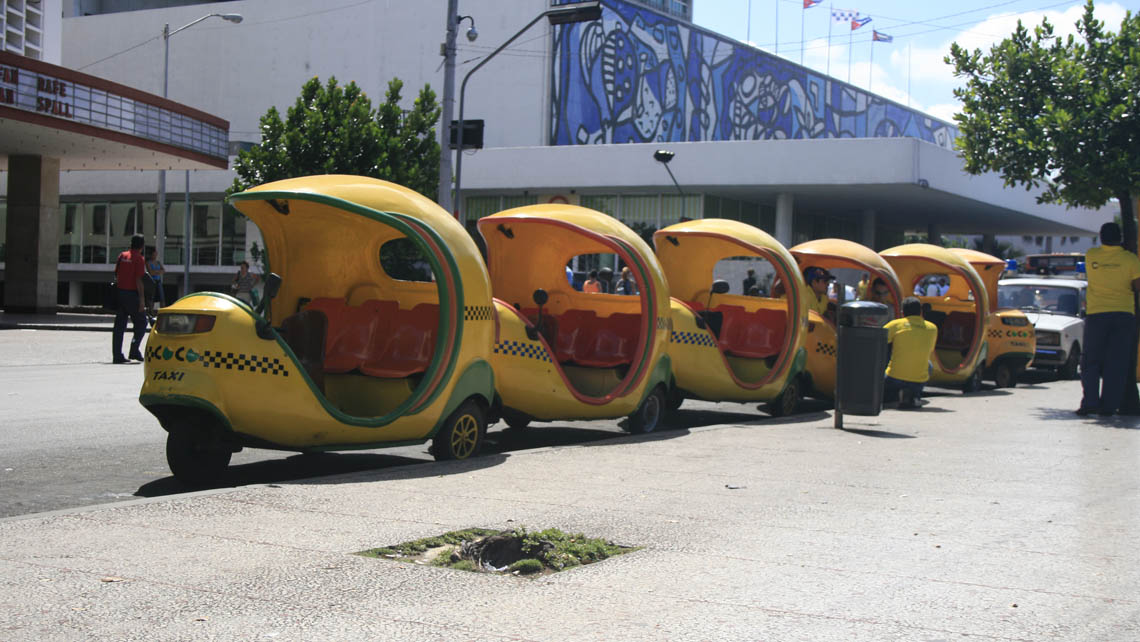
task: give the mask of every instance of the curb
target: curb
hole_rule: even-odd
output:
[[[39,330],[67,331],[113,332],[113,327],[78,325],[46,324],[24,324],[0,323],[0,330],[16,330],[20,329]]]

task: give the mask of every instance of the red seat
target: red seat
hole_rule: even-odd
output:
[[[608,317],[596,318],[588,329],[581,336],[580,343],[582,347],[575,350],[575,361],[581,365],[592,367],[614,367],[631,362],[637,347],[640,333],[640,314],[616,313]]]
[[[403,378],[426,371],[432,360],[439,320],[439,305],[425,303],[420,304],[409,310],[397,310],[393,316],[383,352],[372,352],[360,370],[370,376],[389,378]]]
[[[748,358],[765,358],[780,354],[786,326],[786,313],[780,310],[764,309],[748,312],[739,306],[720,306],[714,310],[723,313],[724,319],[719,340],[726,355]]]
[[[554,347],[555,357],[559,362],[577,361],[578,350],[590,350],[585,344],[586,337],[592,334],[592,328],[596,320],[596,313],[591,310],[568,310],[561,315],[557,316],[557,333]]]
[[[975,318],[973,314],[959,311],[955,311],[947,314],[939,329],[937,344],[937,348],[956,349],[961,350],[969,348],[972,342],[974,330]]]

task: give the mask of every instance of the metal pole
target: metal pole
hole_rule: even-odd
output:
[[[833,4],[829,4],[829,14],[828,23],[829,27],[828,31],[827,48],[827,53],[826,76],[830,77],[830,51],[832,28],[834,21],[833,8]]]
[[[162,168],[158,173],[155,237],[155,244],[158,261],[165,263],[164,256],[166,231],[165,210],[165,193],[166,171]],[[162,34],[164,41],[163,90],[162,96],[166,99],[168,92],[168,78],[169,44],[170,29],[168,23],[163,26]]]
[[[912,44],[908,43],[908,60],[907,93],[907,107],[910,108],[911,106],[911,45]]]
[[[774,53],[778,55],[779,39],[779,14],[778,10],[780,2],[780,0],[775,0],[775,13],[774,18],[775,30],[775,38]]]
[[[804,41],[805,37],[804,24],[806,9],[805,7],[801,9],[801,42],[800,61],[800,65],[803,66],[804,54]]]
[[[471,76],[532,26],[544,18],[548,12],[544,12],[536,17],[496,49],[485,57],[476,65],[466,73],[462,81],[460,90],[457,139],[457,148],[455,168],[455,209],[458,213],[459,222],[466,227],[466,209],[463,201],[461,180],[462,176],[463,141],[465,94],[467,84]]]
[[[444,80],[441,110],[440,143],[441,153],[440,158],[437,203],[450,214],[455,212],[452,196],[452,163],[450,142],[453,113],[456,55],[457,51],[456,42],[458,26],[458,0],[448,0],[446,37],[442,53],[444,57]]]
[[[853,58],[853,30],[849,30],[849,45],[848,68],[847,83],[850,84],[851,82],[851,70]]]
[[[748,0],[747,22],[746,33],[746,42],[751,43],[750,28],[751,30],[751,18],[752,0]]]
[[[873,60],[874,40],[873,36],[871,43],[870,49],[869,68],[869,74],[868,91],[870,92],[872,87],[873,77]]]
[[[184,291],[186,295],[190,294],[191,282],[190,269],[191,271],[191,224],[190,193],[190,171],[186,169],[185,176],[185,193],[184,216],[184,245],[185,249],[184,260]]]

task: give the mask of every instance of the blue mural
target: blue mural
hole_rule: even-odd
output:
[[[603,19],[589,23],[566,25],[556,29],[552,75],[552,127],[550,143],[556,145],[622,143],[824,138],[914,137],[951,149],[956,127],[766,53],[621,0],[605,0]]]

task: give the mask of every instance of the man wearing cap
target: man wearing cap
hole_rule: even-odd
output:
[[[829,283],[834,278],[826,269],[818,267],[809,267],[804,270],[804,279],[810,289],[810,293],[807,298],[809,309],[814,310],[823,317],[827,315],[829,302],[827,291]]]
[[[896,401],[902,393],[899,409],[916,408],[925,384],[929,379],[929,360],[937,341],[938,327],[923,318],[923,304],[915,297],[908,297],[903,300],[903,318],[892,320],[884,326],[888,333],[888,342],[891,346],[891,357],[887,367],[884,388],[884,402]]]
[[[1122,234],[1119,224],[1109,222],[1102,225],[1100,232],[1101,246],[1091,248],[1086,252],[1085,261],[1088,284],[1086,294],[1087,314],[1085,320],[1081,375],[1083,398],[1076,413],[1081,416],[1096,413],[1101,416],[1111,416],[1117,412],[1124,397],[1130,350],[1135,350],[1133,340],[1136,330],[1136,320],[1134,314],[1134,292],[1140,291],[1140,258],[1121,247]]]

